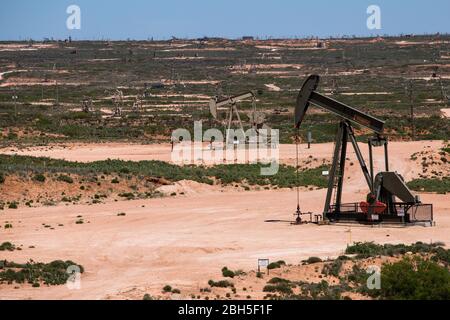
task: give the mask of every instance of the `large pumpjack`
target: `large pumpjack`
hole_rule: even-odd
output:
[[[376,224],[381,222],[400,223],[412,223],[423,222],[433,224],[433,208],[431,204],[422,204],[418,196],[413,194],[406,185],[402,176],[395,172],[389,171],[388,148],[388,140],[382,136],[384,128],[384,122],[372,116],[316,92],[320,79],[319,75],[310,75],[304,83],[298,97],[295,112],[295,127],[299,128],[311,103],[312,104],[331,112],[341,118],[337,132],[331,169],[329,175],[328,188],[324,207],[323,216],[331,222],[347,222],[356,221],[362,223]],[[342,197],[347,149],[348,141],[352,144],[357,158],[370,191],[365,200],[358,203],[342,203]],[[355,124],[370,129],[375,135],[368,139],[369,155],[369,168],[367,167],[355,137],[353,126]],[[374,175],[373,152],[373,147],[384,147],[384,153],[385,171]]]

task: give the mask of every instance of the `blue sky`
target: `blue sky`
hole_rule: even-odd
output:
[[[0,40],[22,40],[32,38],[38,41],[45,37],[60,39],[66,38],[70,35],[73,39],[147,39],[152,37],[156,39],[167,39],[173,36],[187,38],[214,36],[236,38],[246,35],[264,37],[327,36],[415,33],[450,33],[450,0],[444,0],[254,0],[126,0],[2,0],[0,6]],[[367,7],[373,4],[380,6],[381,12],[382,29],[374,31],[367,29],[366,22],[368,16],[366,12]],[[78,5],[81,9],[81,30],[67,30],[66,25],[67,14],[65,9],[72,4]]]

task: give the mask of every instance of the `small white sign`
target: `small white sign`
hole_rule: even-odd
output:
[[[379,215],[375,214],[372,214],[371,218],[373,219],[371,220],[377,221],[375,220],[379,220]]]
[[[267,267],[269,264],[269,259],[258,259],[258,266],[261,267]]]
[[[329,175],[329,171],[322,171],[322,176],[328,176]]]
[[[404,208],[399,208],[397,212],[397,215],[400,217],[404,217],[405,215]]]

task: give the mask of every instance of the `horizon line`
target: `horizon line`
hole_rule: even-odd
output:
[[[379,38],[394,38],[409,37],[444,36],[450,36],[450,32],[423,33],[410,33],[388,34],[355,35],[331,35],[323,37],[313,35],[305,36],[264,36],[244,35],[237,37],[211,36],[195,37],[177,37],[173,36],[169,37],[158,37],[136,38],[108,38],[104,37],[98,38],[74,38],[70,35],[65,38],[44,37],[40,40],[31,38],[17,39],[0,39],[0,42],[27,42],[31,41],[36,42],[63,42],[69,39],[73,42],[77,42],[112,41],[116,42],[137,41],[152,41],[156,42],[184,40],[185,41],[216,39],[232,41],[247,41],[251,40],[256,41],[279,40],[343,40],[356,39]],[[243,39],[248,37],[250,39]]]

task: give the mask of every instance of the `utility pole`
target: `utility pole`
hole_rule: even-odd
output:
[[[447,94],[446,90],[442,81],[442,79],[440,76],[439,78],[441,90],[442,99],[445,106],[446,107],[448,107],[449,97]]]
[[[307,133],[307,137],[308,149],[312,148],[311,147],[312,139],[312,135],[311,128],[309,128]]]
[[[13,94],[12,99],[14,102],[14,114],[16,118],[17,116],[17,101],[18,97],[16,93],[16,88],[13,89]]]
[[[57,80],[55,80],[55,84],[56,98],[56,106],[59,106],[59,95],[58,84]]]
[[[406,92],[409,99],[410,107],[410,111],[411,131],[411,137],[414,142],[415,138],[415,134],[414,115],[414,110],[413,91],[413,84],[411,79],[410,81],[408,81],[406,88]]]

